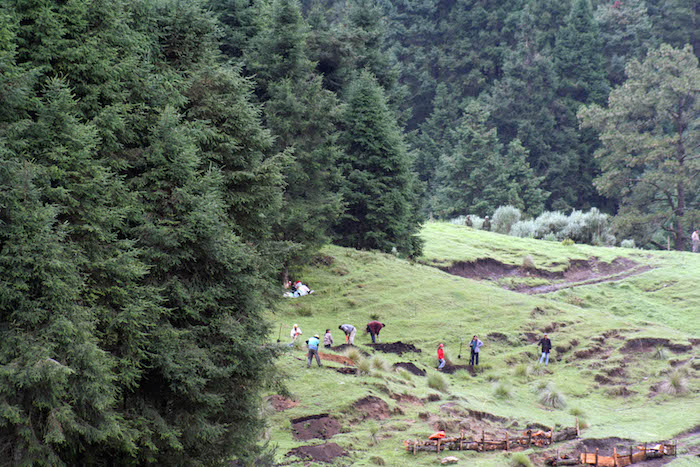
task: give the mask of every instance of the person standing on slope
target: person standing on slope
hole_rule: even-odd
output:
[[[366,331],[366,332],[370,333],[372,341],[372,343],[376,343],[375,338],[376,337],[378,337],[380,330],[386,325],[378,321],[374,320],[375,321],[371,321],[367,324]]]
[[[693,252],[697,253],[699,248],[700,242],[700,235],[697,230],[693,231],[693,232],[691,236],[692,244],[692,252]]]
[[[296,341],[296,340],[300,334],[301,336],[302,332],[300,328],[299,328],[297,324],[294,324],[291,330],[290,334],[292,341],[290,345],[288,346],[292,347]]]
[[[472,340],[470,343],[470,365],[474,366],[478,366],[480,349],[483,345],[483,342],[478,339],[476,335],[474,335]]]
[[[344,324],[339,326],[339,329],[343,331],[345,333],[346,339],[346,344],[353,345],[354,345],[354,339],[356,332],[356,328],[353,326],[349,324]]]
[[[439,364],[437,368],[438,370],[442,370],[446,363],[444,353],[444,344],[440,342],[437,349],[437,353]]]
[[[538,346],[541,346],[542,350],[542,354],[540,358],[539,363],[541,364],[544,359],[545,362],[545,366],[548,366],[549,356],[550,351],[552,347],[551,340],[549,339],[547,334],[544,334],[543,338],[538,342]]]
[[[332,345],[334,341],[330,331],[330,329],[326,329],[326,331],[324,337],[324,347],[327,348],[331,348]]]
[[[312,358],[315,356],[317,362],[319,367],[321,367],[320,358],[318,353],[318,349],[320,341],[319,335],[317,334],[305,342],[308,344],[308,355],[307,368],[310,368],[312,362]]]

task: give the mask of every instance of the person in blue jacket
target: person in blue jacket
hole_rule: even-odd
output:
[[[311,367],[312,359],[315,356],[317,362],[319,367],[321,367],[320,358],[318,352],[319,345],[320,343],[320,339],[318,333],[305,342],[308,344],[308,357],[307,368]]]

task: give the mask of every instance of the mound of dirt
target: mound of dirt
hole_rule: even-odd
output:
[[[530,332],[525,332],[521,334],[522,338],[523,341],[529,343],[534,343],[538,342],[539,338],[538,338],[537,334]]]
[[[353,405],[355,412],[359,413],[362,419],[372,418],[373,419],[385,419],[391,417],[391,411],[389,405],[383,400],[375,396],[368,396],[356,401]]]
[[[340,431],[340,425],[338,421],[330,417],[328,413],[320,414],[297,418],[291,420],[292,428],[292,433],[295,438],[301,440],[307,440],[316,438],[325,439],[329,439]]]
[[[574,352],[573,356],[578,359],[586,359],[590,358],[595,355],[599,352],[599,349],[598,349],[588,348],[590,349],[579,350],[581,351]]]
[[[589,452],[593,451],[597,448],[605,452],[611,451],[615,448],[629,448],[630,444],[636,446],[637,444],[634,440],[617,438],[618,437],[609,437],[611,438],[591,439],[592,438],[581,440],[585,450]]]
[[[403,403],[408,403],[423,406],[423,401],[416,396],[408,394],[399,394],[393,393],[389,396],[398,402]]]
[[[356,375],[357,373],[357,368],[351,367],[343,367],[339,368],[334,369],[341,374],[352,375]]]
[[[287,456],[296,456],[303,459],[309,459],[314,462],[332,463],[337,457],[345,456],[348,454],[345,450],[335,443],[324,443],[326,444],[317,445],[301,446],[288,451]]]
[[[603,384],[610,385],[615,383],[609,378],[605,376],[598,374],[594,376],[595,381],[601,384]]]
[[[476,376],[476,371],[472,365],[455,365],[447,364],[441,370],[443,373],[452,374],[459,370],[465,370],[469,372],[472,376]]]
[[[284,397],[280,395],[272,395],[266,399],[272,406],[276,411],[281,411],[289,409],[298,405],[299,402]]]
[[[619,350],[624,353],[639,352],[645,352],[654,350],[658,346],[663,346],[675,353],[682,353],[692,351],[692,346],[672,342],[668,339],[662,338],[640,337],[627,340],[624,346]]]
[[[338,355],[320,352],[319,351],[319,356],[321,360],[326,360],[344,364],[347,365],[354,365],[354,361],[342,355]]]
[[[331,347],[330,350],[337,352],[343,352],[347,349],[350,348],[358,350],[362,355],[366,357],[370,355],[366,352],[353,345],[346,344],[342,344],[334,347]]]
[[[400,355],[406,352],[414,352],[419,353],[422,351],[414,346],[414,345],[399,341],[391,343],[385,343],[369,344],[369,346],[377,350],[387,353],[395,353]]]
[[[493,333],[489,333],[486,337],[490,340],[504,343],[509,344],[509,342],[508,337],[504,334],[497,332],[491,332]]]
[[[426,376],[426,371],[422,370],[419,368],[414,364],[410,362],[398,362],[393,365],[394,368],[402,368],[417,376]]]

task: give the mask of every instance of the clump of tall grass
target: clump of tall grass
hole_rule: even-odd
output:
[[[530,372],[528,365],[524,364],[525,363],[521,363],[517,365],[516,365],[514,369],[514,375],[519,378],[526,378],[529,376]]]
[[[521,453],[516,453],[511,456],[511,460],[510,465],[513,467],[534,467],[533,464],[529,458],[525,453],[519,452]]]
[[[397,372],[402,379],[408,381],[412,381],[412,375],[409,371],[404,368],[400,368],[396,370],[398,371]]]
[[[636,248],[635,240],[633,239],[624,239],[626,240],[622,240],[619,247],[632,249]]]
[[[573,416],[577,417],[581,417],[584,416],[584,411],[581,409],[577,407],[572,407],[569,411],[569,413]]]
[[[529,365],[528,368],[528,372],[530,375],[539,376],[545,375],[547,372],[546,368],[541,365],[534,364],[536,365]]]
[[[652,354],[652,358],[659,360],[667,360],[669,357],[669,353],[663,345],[660,345],[656,346],[654,351]]]
[[[443,392],[447,391],[448,385],[447,381],[440,373],[433,373],[428,377],[427,382],[428,386],[433,389]]]
[[[370,422],[367,427],[370,435],[370,445],[375,445],[379,442],[378,441],[377,435],[379,431],[379,425],[375,422]]]
[[[527,255],[523,257],[522,264],[523,269],[528,270],[532,270],[536,269],[535,263],[533,258],[531,255]]]
[[[685,372],[680,369],[669,372],[659,386],[659,390],[660,392],[672,395],[678,395],[686,393],[688,390],[688,381]]]
[[[371,373],[372,367],[371,362],[369,359],[365,358],[360,359],[356,361],[356,366],[358,375],[370,375]]]
[[[538,390],[538,396],[539,402],[548,407],[560,409],[566,407],[566,401],[564,397],[561,392],[557,390],[553,384],[548,383]]]
[[[503,381],[499,381],[493,385],[493,393],[496,398],[501,399],[510,399],[511,393],[509,386]]]
[[[389,365],[386,360],[385,360],[381,357],[377,355],[373,357],[370,360],[372,368],[379,371],[388,371],[389,367]]]
[[[359,349],[358,349],[354,347],[350,347],[345,350],[344,354],[346,357],[354,362],[359,362],[362,358],[362,354]]]

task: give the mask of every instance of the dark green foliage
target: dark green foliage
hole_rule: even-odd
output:
[[[437,187],[433,203],[437,215],[447,218],[472,213],[482,216],[492,214],[499,206],[510,205],[535,215],[542,211],[547,194],[539,188],[541,182],[526,162],[527,152],[516,138],[505,151],[497,136],[496,130],[485,125],[489,115],[474,101],[467,108],[461,123],[451,136],[455,143],[452,150],[442,156],[437,173]]]
[[[420,253],[420,241],[416,235],[419,227],[415,194],[415,179],[410,170],[404,142],[391,112],[387,107],[383,91],[371,74],[363,73],[350,87],[343,119],[344,131],[341,140],[345,155],[341,165],[344,179],[341,191],[348,207],[335,228],[338,244],[358,248],[376,249],[387,252],[396,249],[399,254],[410,256]]]

